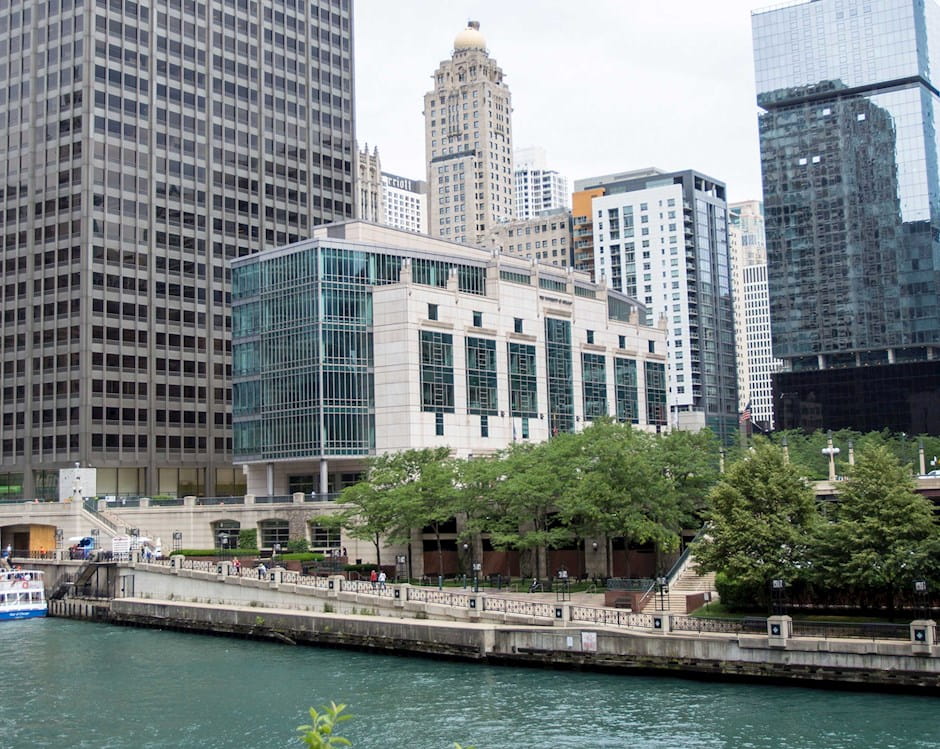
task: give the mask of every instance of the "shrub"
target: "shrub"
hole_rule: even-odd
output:
[[[239,549],[258,549],[257,536],[257,529],[243,529],[239,531],[237,545]]]
[[[301,553],[293,553],[281,554],[276,557],[276,561],[299,561],[304,562],[317,561],[321,561],[325,558],[323,554],[311,552],[305,552]]]
[[[288,541],[286,549],[290,553],[305,553],[309,551],[309,544],[306,539],[295,539]]]
[[[721,602],[728,608],[734,610],[752,610],[760,608],[766,597],[762,586],[731,579],[725,573],[719,572],[715,578],[715,587],[719,594]]]

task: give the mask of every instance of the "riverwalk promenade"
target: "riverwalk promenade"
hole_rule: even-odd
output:
[[[927,620],[903,625],[827,626],[822,623],[796,622],[785,616],[738,620],[708,619],[660,612],[638,613],[598,605],[598,596],[574,593],[569,600],[557,595],[390,584],[383,586],[337,577],[313,577],[277,568],[260,577],[254,569],[237,576],[229,564],[177,557],[150,563],[138,560],[104,563],[42,562],[51,594],[50,614],[125,624],[276,640],[282,642],[368,649],[505,664],[647,673],[660,672],[703,679],[738,679],[940,694],[940,653],[935,622]]]

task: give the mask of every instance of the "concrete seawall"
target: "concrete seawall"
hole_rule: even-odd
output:
[[[628,631],[611,627],[550,623],[540,626],[482,621],[442,621],[424,618],[426,613],[407,614],[402,608],[389,617],[371,609],[364,613],[333,613],[329,601],[300,610],[253,602],[249,604],[190,602],[126,596],[111,601],[70,599],[50,602],[50,615],[103,620],[121,624],[267,639],[292,644],[308,644],[452,658],[498,664],[600,670],[624,673],[666,673],[676,676],[715,680],[727,679],[930,694],[940,694],[940,653],[933,644],[919,652],[907,642],[791,638],[783,644],[766,635],[660,633]]]

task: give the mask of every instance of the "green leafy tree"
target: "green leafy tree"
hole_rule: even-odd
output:
[[[456,462],[449,458],[450,450],[446,447],[406,451],[390,456],[388,462],[389,474],[385,476],[388,499],[394,505],[397,521],[389,536],[389,540],[396,543],[407,543],[410,539],[412,530],[429,527],[434,536],[437,548],[439,570],[443,570],[442,526],[454,517],[458,490],[456,485],[457,469]]]
[[[746,458],[732,465],[711,491],[709,497],[711,508],[706,514],[707,532],[695,545],[694,554],[699,571],[721,573],[738,584],[752,587],[763,602],[767,600],[770,581],[774,579],[795,580],[805,575],[809,563],[808,548],[810,535],[818,520],[813,492],[797,467],[785,461],[780,450],[764,440],[756,440],[753,449]]]
[[[493,510],[489,525],[491,541],[495,548],[511,548],[532,554],[532,574],[538,577],[548,575],[546,549],[559,547],[573,538],[569,529],[553,521],[559,502],[571,486],[573,473],[565,456],[575,435],[565,434],[540,444],[514,443],[493,467],[499,472],[492,488]]]
[[[672,550],[677,546],[680,514],[675,481],[664,468],[663,458],[657,455],[658,441],[653,435],[605,420],[599,420],[574,437],[575,448],[568,464],[573,465],[577,479],[568,493],[559,500],[560,515],[570,524],[590,532],[626,540],[624,553],[629,577],[629,544],[655,543],[662,550]]]
[[[709,428],[696,432],[681,430],[674,430],[656,438],[652,457],[661,471],[672,483],[684,527],[691,528],[700,527],[702,515],[706,508],[706,500],[708,493],[718,480],[720,443],[714,433]]]
[[[914,580],[921,577],[936,578],[940,561],[940,531],[934,519],[932,501],[915,491],[915,483],[908,465],[903,465],[889,445],[876,444],[861,450],[847,480],[840,483],[838,497],[829,514],[829,521],[819,527],[815,535],[814,554],[816,561],[814,577],[817,584],[851,589],[872,600],[881,598],[893,613],[899,591],[910,590]]]
[[[347,506],[345,510],[335,515],[321,516],[317,521],[324,527],[343,527],[351,537],[370,542],[375,549],[377,564],[381,567],[381,545],[384,538],[396,532],[399,526],[399,516],[394,505],[394,500],[389,491],[392,485],[385,483],[391,479],[388,464],[390,456],[384,455],[371,459],[366,475],[366,479],[342,490],[339,497],[339,502]]]

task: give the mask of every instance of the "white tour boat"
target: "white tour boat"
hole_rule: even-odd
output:
[[[0,569],[0,621],[41,617],[45,616],[47,612],[47,605],[43,582],[43,572],[38,570],[8,569]]]

